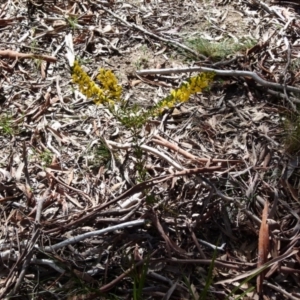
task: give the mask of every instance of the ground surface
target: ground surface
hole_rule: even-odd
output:
[[[291,92],[292,87],[299,88],[299,46],[300,20],[297,12],[286,5],[260,4],[256,1],[99,1],[22,0],[0,3],[0,81],[0,226],[0,298],[32,299],[239,299],[259,299],[258,290],[265,299],[299,299],[299,177],[297,124],[282,121],[294,118],[299,101],[297,91]],[[175,72],[163,74],[158,69],[202,66],[220,70],[210,88],[194,96],[186,103],[164,111],[162,115],[151,118],[137,131],[124,126],[105,105],[96,105],[79,92],[78,86],[72,83],[70,59],[74,55],[91,78],[95,78],[100,67],[112,70],[118,76],[129,111],[135,106],[147,110],[195,73]],[[266,81],[260,83],[248,74],[221,75],[224,70],[253,71]],[[157,68],[157,74],[141,75],[137,71]],[[261,228],[262,211],[268,202],[270,208]],[[258,266],[266,264],[267,271],[257,279]],[[278,83],[277,88],[265,83]]]

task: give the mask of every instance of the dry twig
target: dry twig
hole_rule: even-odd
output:
[[[23,53],[11,50],[0,50],[0,56],[12,58],[19,59],[27,59],[25,58],[36,59],[45,60],[45,61],[54,63],[57,62],[57,58],[56,58],[52,56],[41,54]]]

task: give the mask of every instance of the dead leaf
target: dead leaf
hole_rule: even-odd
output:
[[[266,199],[262,215],[262,219],[259,233],[258,248],[258,259],[257,266],[258,268],[262,266],[267,261],[267,257],[269,252],[269,227],[267,222],[268,212],[268,202]],[[262,294],[262,287],[263,289],[262,283],[265,275],[265,271],[263,271],[258,275],[257,280],[257,290],[258,294]]]

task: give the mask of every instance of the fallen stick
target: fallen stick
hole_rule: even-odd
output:
[[[178,146],[174,144],[171,143],[165,139],[158,135],[154,135],[151,141],[155,143],[156,144],[166,147],[176,152],[181,154],[187,158],[202,163],[221,163],[227,165],[230,163],[235,163],[235,164],[243,162],[240,160],[218,159],[215,159],[198,157],[182,149]]]
[[[232,70],[222,70],[205,67],[187,67],[185,68],[181,68],[159,69],[150,69],[146,70],[136,71],[136,74],[142,76],[142,75],[157,74],[183,73],[188,72],[213,72],[217,75],[222,76],[230,76],[245,77],[249,77],[253,79],[261,85],[266,87],[273,88],[278,90],[282,90],[286,89],[286,91],[297,93],[300,93],[300,89],[292,86],[287,86],[280,84],[267,81],[258,76],[256,73],[248,71]]]
[[[145,34],[163,42],[172,44],[178,48],[180,48],[192,54],[199,59],[201,59],[200,58],[205,60],[208,58],[207,57],[197,52],[183,44],[168,38],[155,34],[149,31],[142,27],[126,21],[120,16],[119,16],[109,9],[103,6],[103,4],[97,5],[95,2],[95,5],[102,9],[113,16],[115,18],[125,25],[129,28],[133,28]]]
[[[101,235],[107,233],[112,232],[116,230],[120,230],[129,227],[143,225],[146,223],[146,219],[141,219],[137,220],[126,222],[112,226],[99,230],[94,231],[90,231],[85,233],[74,236],[56,244],[49,246],[48,246],[43,249],[42,250],[46,252],[52,252],[59,249],[69,245],[72,245],[79,242],[92,237]]]
[[[55,63],[57,60],[57,58],[52,56],[40,54],[25,53],[21,53],[16,51],[10,50],[0,50],[0,56],[8,57],[13,58],[24,58],[39,59]]]
[[[181,171],[185,169],[184,167],[183,167],[175,161],[165,154],[158,150],[154,148],[150,147],[146,145],[141,145],[141,147],[140,148],[157,156],[163,159],[172,165],[176,170]],[[133,145],[129,143],[125,144],[117,143],[113,141],[107,141],[107,143],[113,147],[121,149],[128,149],[133,147]]]

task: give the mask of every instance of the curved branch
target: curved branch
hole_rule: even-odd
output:
[[[161,74],[177,73],[194,72],[213,72],[217,75],[222,76],[228,76],[247,77],[251,78],[261,85],[267,87],[277,89],[283,91],[286,87],[286,91],[292,92],[300,94],[300,89],[292,86],[287,86],[277,83],[267,81],[258,76],[256,73],[248,71],[232,70],[222,70],[205,67],[188,67],[186,68],[154,69],[150,69],[146,70],[136,71],[137,76],[138,75]]]

